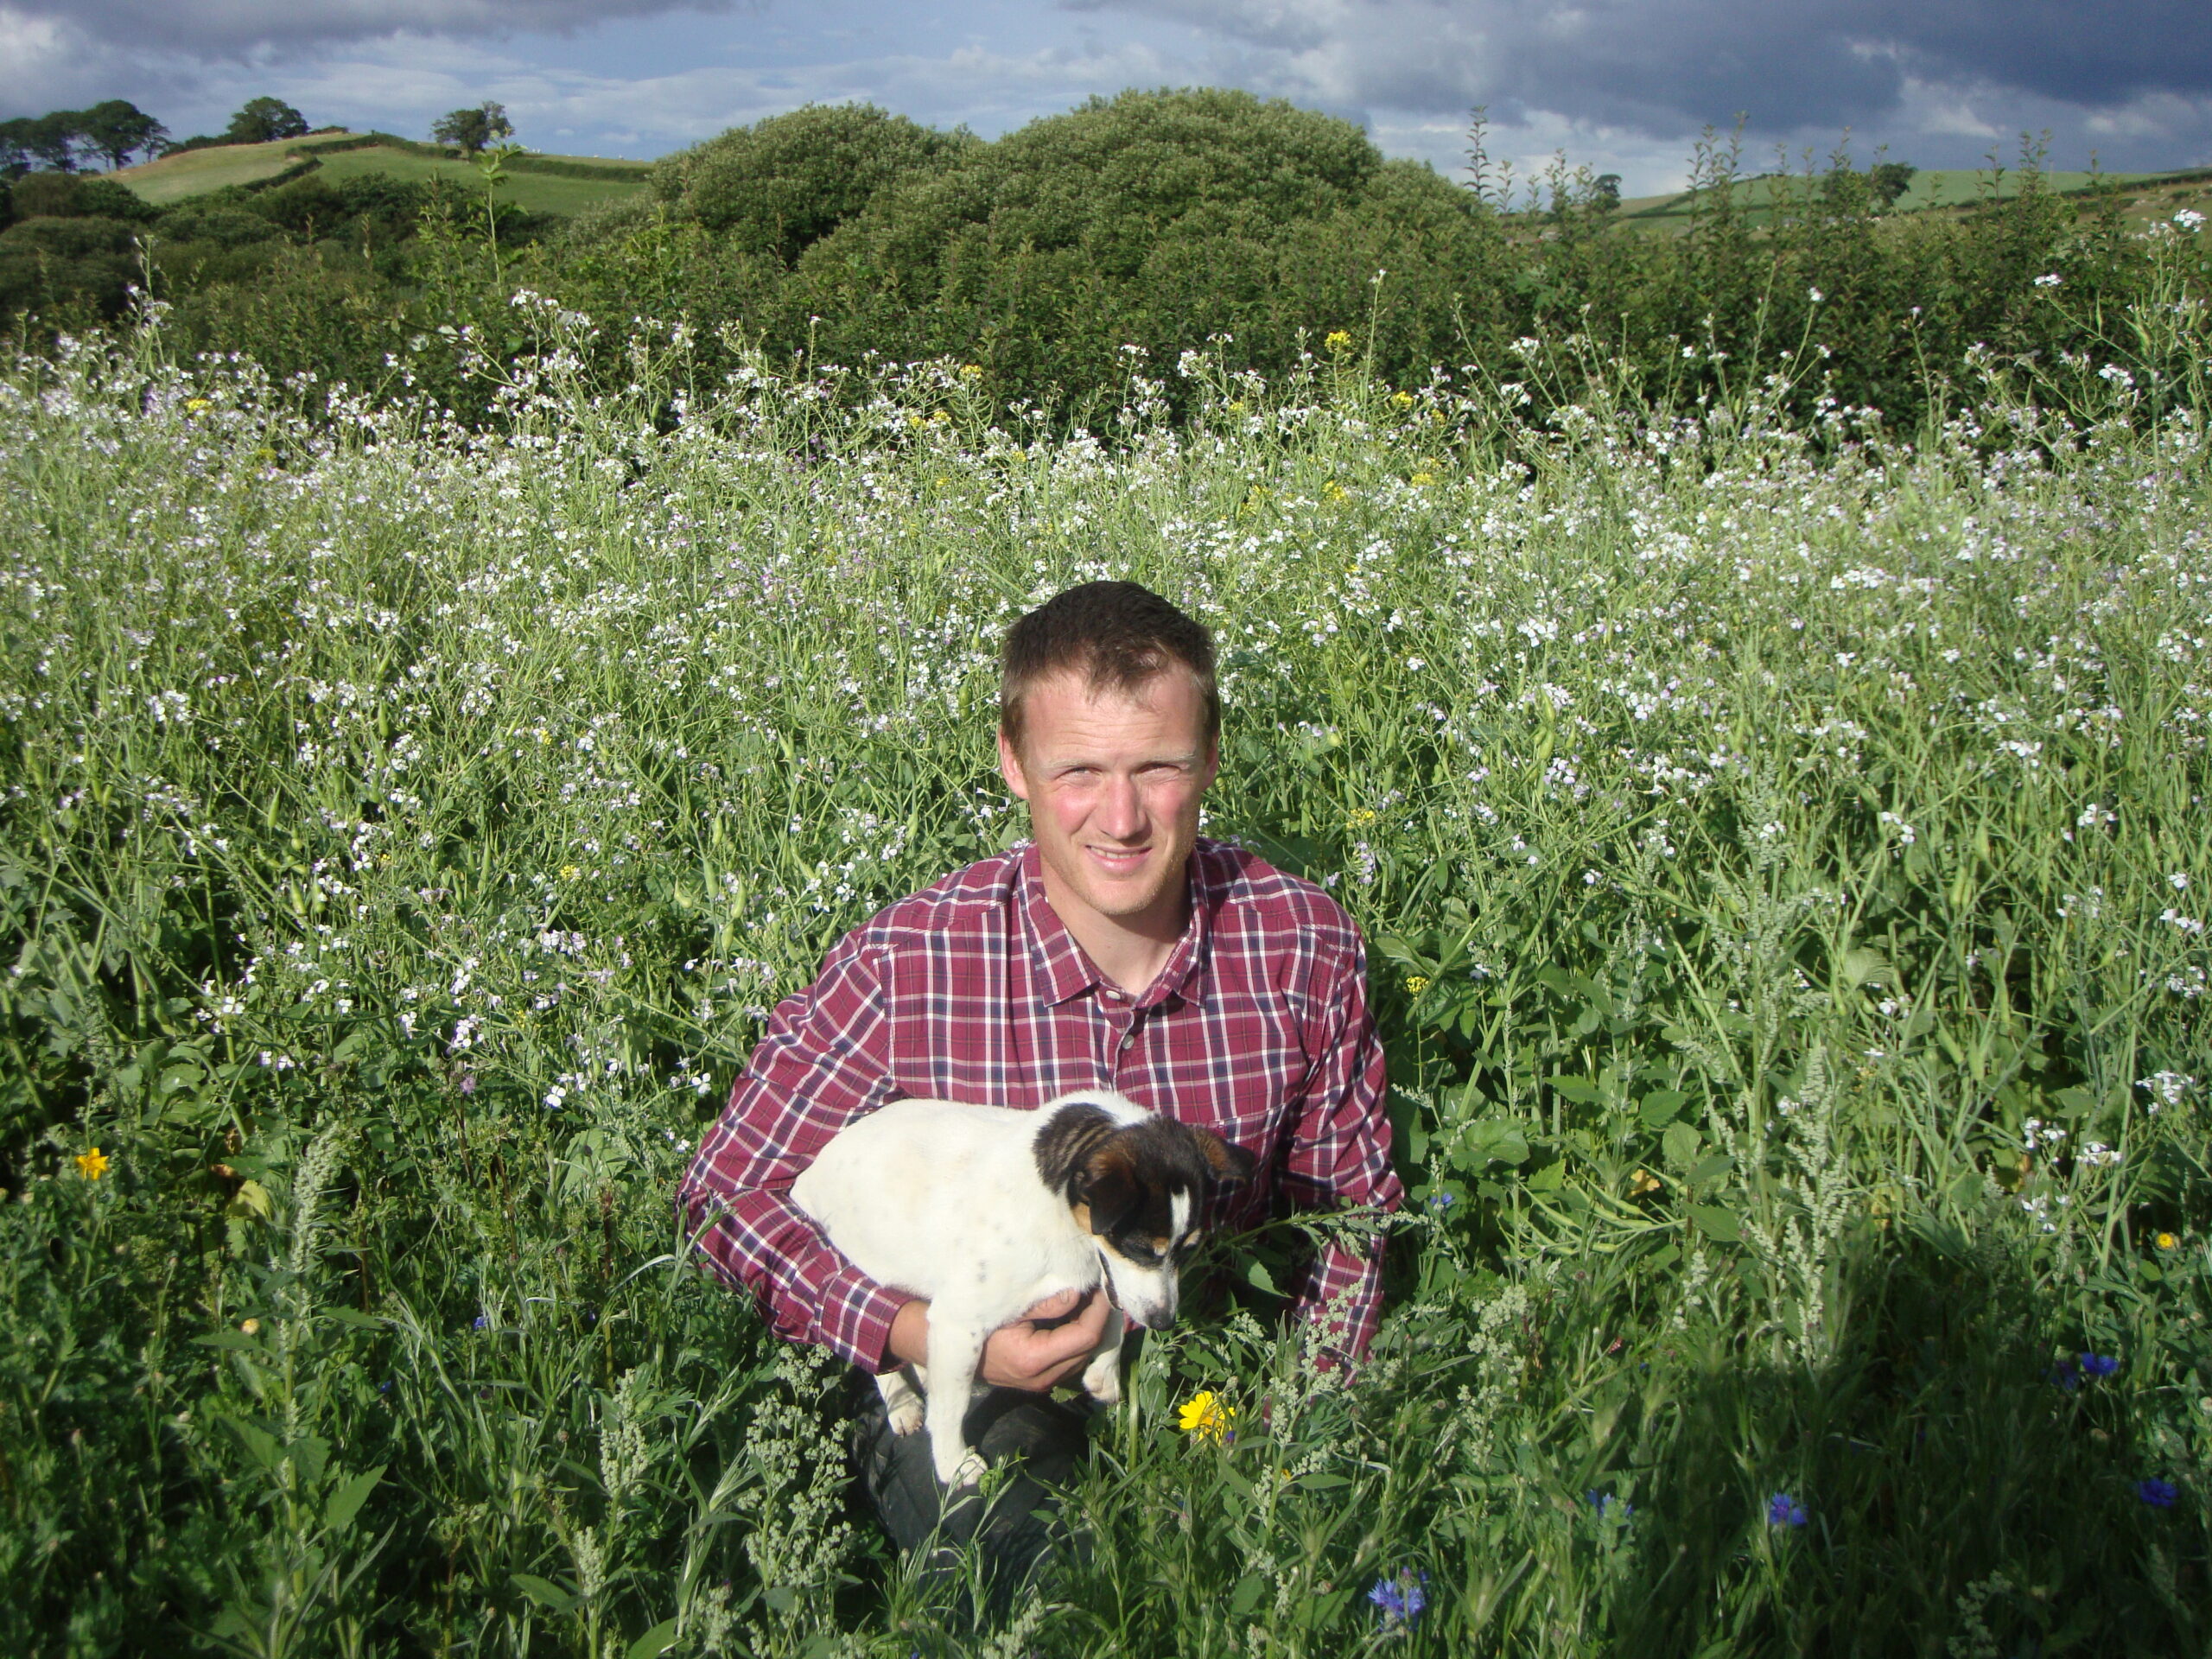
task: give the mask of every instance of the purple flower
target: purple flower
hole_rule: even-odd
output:
[[[1618,1520],[1624,1522],[1634,1513],[1632,1504],[1614,1494],[1591,1490],[1585,1494],[1601,1520]]]
[[[2079,1364],[2082,1374],[2091,1378],[2107,1377],[2115,1374],[2120,1368],[2120,1360],[2115,1357],[2107,1357],[2090,1352],[2082,1352],[2079,1357]]]
[[[2163,1509],[2173,1507],[2178,1497],[2177,1488],[2171,1483],[2158,1478],[2148,1478],[2139,1483],[2135,1491],[2140,1502],[2152,1507]]]
[[[1770,1498],[1766,1510],[1768,1524],[1771,1527],[1802,1528],[1808,1523],[1808,1514],[1804,1507],[1786,1492],[1777,1492]]]
[[[483,1313],[480,1313],[474,1319],[472,1328],[477,1331],[481,1331],[486,1329],[488,1325],[488,1316]]]
[[[1381,1610],[1385,1624],[1397,1623],[1410,1626],[1417,1620],[1426,1606],[1425,1586],[1428,1576],[1424,1571],[1416,1574],[1411,1568],[1402,1568],[1394,1576],[1379,1579],[1369,1593],[1369,1599]]]
[[[1456,1202],[1456,1195],[1448,1191],[1440,1191],[1432,1195],[1427,1201],[1427,1207],[1433,1213],[1442,1215],[1447,1212]]]

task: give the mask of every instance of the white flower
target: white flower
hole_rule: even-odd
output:
[[[2077,828],[2095,828],[2104,823],[2117,822],[2117,814],[2098,804],[2092,803],[2082,810],[2076,818]]]
[[[2055,288],[2062,284],[2062,277],[2055,273],[2037,276],[2033,282],[2033,285],[2039,288]]]
[[[2136,1082],[2136,1086],[2146,1090],[2152,1097],[2145,1109],[2154,1115],[2164,1108],[2178,1104],[2185,1092],[2194,1085],[2196,1080],[2188,1075],[2162,1070]]]
[[[2190,880],[2186,873],[2177,871],[2169,874],[2168,880],[2171,885],[2177,891],[2184,891],[2190,887]]]
[[[2083,1147],[2078,1155],[2079,1161],[2093,1166],[2111,1166],[2120,1165],[2123,1156],[2117,1151],[2101,1142],[2092,1141]]]
[[[2192,209],[2183,209],[2172,216],[2172,223],[2185,231],[2195,234],[2205,222],[2205,216]]]
[[[1808,289],[1808,299],[1810,302],[1816,305],[1822,302],[1825,297],[1821,291],[1816,287],[1812,287]]]

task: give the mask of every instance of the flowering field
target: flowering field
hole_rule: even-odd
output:
[[[1793,426],[1779,378],[1672,414],[1642,404],[1580,341],[1523,342],[1519,378],[1379,385],[1344,335],[1284,386],[1133,359],[1120,422],[1094,438],[985,405],[960,365],[692,382],[683,330],[638,328],[625,389],[585,383],[588,324],[521,296],[513,327],[538,345],[492,435],[225,364],[170,365],[158,330],[10,365],[0,387],[1,1036],[0,1649],[10,1653],[1050,1655],[2204,1653],[2212,1643],[2212,1180],[2206,1171],[2212,582],[2202,315],[2178,290],[2134,316],[2133,365],[1958,364],[1951,423],[1910,434],[1833,404]],[[1225,1248],[1215,1308],[1146,1347],[1075,1503],[1092,1547],[995,1632],[901,1573],[845,1497],[845,1376],[766,1338],[749,1309],[681,1262],[671,1188],[771,1005],[868,911],[1020,833],[990,760],[996,637],[1018,611],[1073,580],[1112,574],[1155,585],[1217,630],[1229,721],[1209,825],[1328,884],[1367,929],[1411,1205],[1392,1225],[1392,1311],[1357,1385],[1314,1374],[1268,1319],[1294,1231]],[[1152,376],[1190,381],[1198,415],[1171,428]]]

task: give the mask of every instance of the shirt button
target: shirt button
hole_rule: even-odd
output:
[[[1126,995],[1120,990],[1109,988],[1104,994],[1106,1000],[1117,1004],[1126,1001]]]
[[[1123,1035],[1120,1041],[1118,1046],[1121,1051],[1126,1052],[1134,1045],[1135,1039],[1134,1033]]]

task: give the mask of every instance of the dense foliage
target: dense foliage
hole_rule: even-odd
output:
[[[170,331],[193,350],[245,350],[281,377],[306,372],[384,397],[402,386],[391,361],[402,342],[445,328],[474,333],[466,348],[407,372],[471,419],[486,412],[461,366],[470,351],[514,349],[507,300],[522,286],[600,316],[687,322],[697,340],[696,370],[710,384],[755,350],[776,362],[955,359],[976,365],[994,403],[1033,402],[1082,422],[1111,407],[1133,345],[1162,365],[1192,348],[1279,378],[1344,330],[1372,373],[1411,388],[1440,364],[1511,377],[1514,341],[1588,335],[1649,395],[1687,404],[1792,353],[1817,358],[1821,372],[1794,377],[1802,415],[1823,394],[1910,425],[1942,393],[1930,378],[1974,344],[2055,363],[2069,352],[2132,366],[2136,341],[2111,321],[2145,291],[2151,267],[2111,195],[2061,199],[2038,188],[2031,156],[2024,190],[1961,214],[1891,212],[1910,169],[1894,163],[1769,180],[1745,198],[1732,148],[1712,141],[1695,157],[1700,208],[1687,235],[1631,233],[1617,223],[1618,184],[1562,172],[1511,204],[1380,153],[1350,124],[1238,92],[1124,93],[986,142],[858,106],[811,107],[740,129],[660,162],[651,194],[566,221],[496,216],[472,193],[328,187],[312,177],[193,199],[139,225],[127,213],[19,204],[0,237],[0,310],[43,334],[124,315],[133,276],[176,307]],[[622,351],[610,335],[594,365],[609,387],[624,377]],[[60,228],[42,221],[72,215],[104,223]],[[2055,277],[2069,303],[2046,302]]]
[[[14,362],[0,388],[0,1643],[9,1652],[1016,1654],[2201,1652],[2212,1635],[2212,1184],[2204,1164],[2212,557],[2199,237],[2184,227],[2148,243],[2134,368],[1950,358],[1967,400],[1919,433],[1830,404],[1795,416],[1816,363],[1700,359],[1719,396],[1669,408],[1580,335],[1518,346],[1512,377],[1392,390],[1349,335],[1273,385],[1205,356],[1127,377],[1090,432],[1006,410],[963,365],[790,372],[677,328],[613,333],[525,296],[468,365],[496,424],[471,429],[401,387],[379,404],[222,361],[181,368],[160,331]],[[1240,1298],[1147,1344],[1075,1506],[1096,1545],[987,1643],[844,1510],[843,1385],[680,1259],[671,1188],[772,1002],[868,910],[1018,833],[989,762],[994,641],[1020,607],[1095,573],[1152,582],[1217,629],[1230,722],[1209,823],[1331,885],[1367,929],[1411,1209],[1395,1226],[1389,1321],[1357,1387],[1314,1374],[1268,1320],[1295,1233],[1273,1231],[1224,1252]],[[1286,215],[1386,175],[1318,142],[1272,174]],[[1009,191],[944,223],[1012,214],[1100,237],[1114,219]],[[1205,175],[1178,198],[1273,246],[1260,210],[1209,203]],[[973,150],[950,145],[906,188],[950,193]]]

